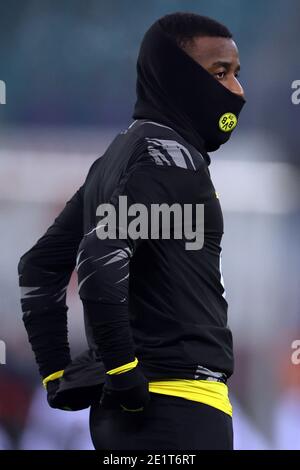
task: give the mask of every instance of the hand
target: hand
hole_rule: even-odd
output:
[[[90,407],[94,403],[99,402],[102,390],[102,384],[94,386],[77,388],[67,391],[60,391],[60,384],[62,379],[56,379],[48,382],[46,387],[47,393],[47,400],[50,407],[67,411],[75,411],[83,409]]]
[[[60,385],[60,379],[56,379],[48,382],[46,386],[47,394],[47,399],[49,406],[53,408],[57,408],[69,410],[70,409],[66,404],[62,403],[58,393]]]
[[[143,411],[149,402],[150,400],[150,394],[148,388],[148,382],[142,373],[138,366],[133,369],[124,373],[112,375],[106,375],[106,379],[100,404],[103,408],[110,409],[121,409],[127,412],[136,412]]]

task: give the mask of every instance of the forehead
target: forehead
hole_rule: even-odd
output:
[[[216,37],[197,37],[192,40],[187,47],[187,51],[196,61],[203,62],[208,62],[213,63],[219,61],[230,62],[235,63],[239,63],[239,58],[238,49],[235,43],[232,39],[228,38]]]

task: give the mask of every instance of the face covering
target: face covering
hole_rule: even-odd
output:
[[[176,130],[179,134],[200,151],[212,151],[216,150],[229,139],[232,131],[236,126],[238,117],[245,102],[244,99],[228,90],[187,54],[163,30],[158,19],[146,33],[141,45],[137,63],[137,100],[133,115],[133,119],[150,119],[168,126]]]

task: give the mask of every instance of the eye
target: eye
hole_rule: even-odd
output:
[[[226,71],[220,71],[222,72],[218,72],[214,74],[215,78],[219,79],[217,80],[222,80],[225,76],[226,75]]]
[[[235,75],[236,78],[239,78],[240,76],[240,72],[236,72]]]

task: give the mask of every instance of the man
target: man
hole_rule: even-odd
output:
[[[24,321],[48,395],[49,405],[60,408],[79,409],[91,405],[91,434],[96,449],[233,449],[231,408],[226,382],[233,371],[232,338],[227,325],[227,309],[221,269],[221,243],[223,222],[220,204],[209,174],[210,157],[207,152],[214,151],[228,140],[244,103],[243,90],[237,78],[240,66],[237,48],[228,29],[214,20],[190,13],[176,13],[160,18],[147,32],[142,43],[137,64],[137,100],[131,126],[115,138],[101,159],[94,162],[85,182],[53,224],[32,249],[21,258],[19,269]],[[114,229],[118,238],[100,238],[97,224],[100,204],[110,203],[120,214],[120,196],[126,196],[128,207],[139,202],[151,211],[152,204],[204,205],[204,246],[197,250],[187,250],[185,237],[134,239],[117,217]],[[66,290],[75,262],[76,254],[80,298],[83,303],[89,352],[71,363],[67,338]],[[197,224],[193,214],[192,226]]]

